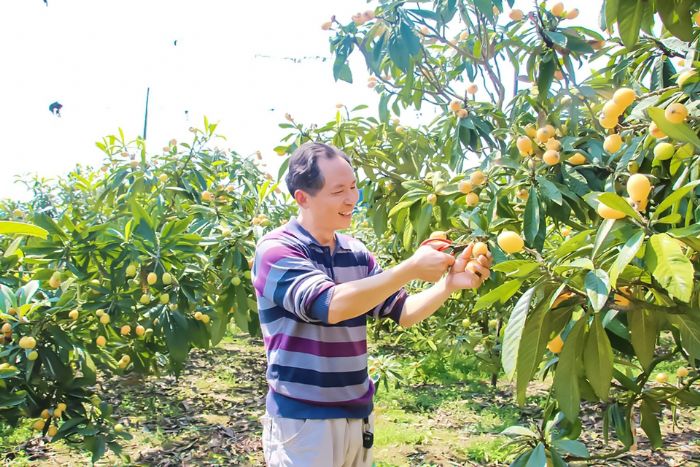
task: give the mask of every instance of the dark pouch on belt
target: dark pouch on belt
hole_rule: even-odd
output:
[[[366,449],[372,448],[374,439],[374,434],[370,431],[370,427],[368,418],[363,418],[363,431],[362,435],[363,441],[363,447]]]

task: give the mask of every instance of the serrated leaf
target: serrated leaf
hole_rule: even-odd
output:
[[[690,261],[683,253],[679,242],[666,234],[656,234],[649,239],[644,258],[647,268],[664,289],[673,297],[687,303],[690,299],[693,291],[694,268]]]
[[[651,107],[647,109],[648,116],[657,124],[658,128],[662,131],[669,137],[675,140],[694,144],[696,147],[700,148],[700,139],[694,131],[685,123],[679,123],[675,124],[668,121],[665,117],[665,112],[663,109],[656,107]]]
[[[503,368],[507,378],[511,380],[516,370],[519,349],[522,333],[530,306],[531,301],[537,287],[532,287],[525,292],[518,300],[512,311],[504,332],[501,360]]]

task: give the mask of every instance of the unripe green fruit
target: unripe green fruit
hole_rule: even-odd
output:
[[[656,145],[653,150],[655,159],[660,160],[666,160],[670,159],[673,155],[675,151],[674,147],[671,143],[665,142],[661,142]]]
[[[171,274],[166,272],[167,273],[164,273],[161,279],[164,285],[169,285],[172,283],[173,279]]]
[[[235,275],[232,279],[232,284],[235,286],[239,286],[241,284],[241,280],[240,277],[236,276]]]

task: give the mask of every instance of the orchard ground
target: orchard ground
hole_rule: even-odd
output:
[[[259,418],[264,411],[265,381],[263,377],[265,365],[264,350],[261,340],[240,335],[224,339],[219,346],[209,351],[194,351],[180,379],[169,376],[145,378],[119,377],[99,382],[121,421],[135,438],[123,447],[132,461],[127,464],[110,452],[95,465],[263,465]],[[400,373],[404,374],[420,356],[423,363],[422,383],[389,388],[379,387],[376,402],[377,420],[375,466],[505,465],[513,456],[501,431],[514,424],[525,425],[540,420],[539,402],[546,397],[549,382],[532,384],[527,406],[520,408],[514,404],[510,384],[500,379],[495,389],[488,384],[489,375],[479,371],[473,357],[465,357],[439,368],[440,356],[428,353],[400,360]],[[638,430],[638,449],[614,460],[595,462],[586,465],[645,465],[678,466],[700,462],[700,409],[676,412],[676,425],[674,430],[672,413],[666,409],[661,425],[665,443],[663,450],[651,451],[644,433]],[[0,426],[0,449],[3,465],[20,466],[89,465],[89,456],[69,448],[63,441],[46,445],[27,425],[15,430]],[[598,405],[584,404],[582,439],[595,455],[621,446],[615,440],[606,449],[598,414],[602,408]],[[410,355],[405,349],[382,340],[372,344],[372,355]],[[674,376],[678,362],[668,362],[662,370]]]

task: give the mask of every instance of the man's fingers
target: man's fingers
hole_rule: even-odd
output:
[[[453,256],[448,254],[444,254],[444,259],[446,263],[447,266],[450,266],[454,264],[456,260],[455,259]]]
[[[424,242],[423,242],[421,246],[427,246],[433,249],[440,251],[446,248],[451,243],[447,240],[437,239],[430,239]]]
[[[479,275],[483,281],[487,280],[489,278],[490,274],[490,270],[487,268],[481,265],[482,264],[475,263],[473,268],[473,272]]]
[[[487,268],[490,267],[491,260],[486,256],[484,255],[479,255],[479,256],[477,259],[478,262],[483,266]]]
[[[461,252],[456,259],[456,260],[452,269],[454,273],[455,272],[460,273],[464,271],[469,260],[469,256],[471,253],[471,246]]]

